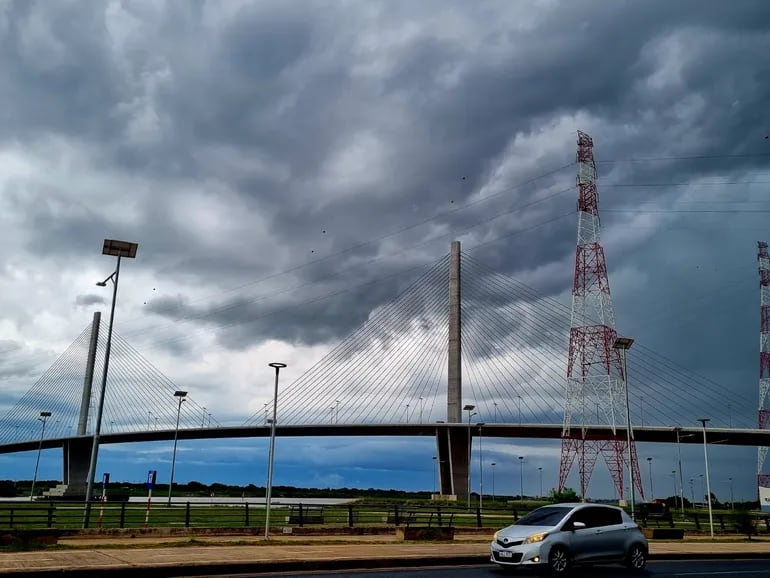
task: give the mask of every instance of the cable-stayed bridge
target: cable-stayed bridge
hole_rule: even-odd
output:
[[[440,464],[442,493],[466,496],[470,436],[559,438],[562,433],[565,393],[565,368],[569,338],[570,306],[543,296],[517,280],[501,274],[461,251],[457,243],[452,253],[430,265],[398,298],[372,311],[367,321],[296,381],[281,386],[278,405],[277,436],[368,435],[418,435],[435,437]],[[0,421],[0,453],[62,446],[64,482],[78,488],[86,477],[107,336],[98,319],[84,331]],[[732,393],[727,407],[724,387],[706,377],[692,374],[640,343],[628,358],[630,406],[635,440],[672,443],[676,438],[673,426],[683,426],[683,443],[700,443],[695,421],[705,415],[712,418],[708,441],[744,445],[770,445],[767,430],[755,430],[757,401]],[[114,331],[104,406],[101,444],[172,439],[176,431],[177,401],[173,391],[186,388],[167,377]],[[223,423],[196,402],[194,390],[180,408],[179,439],[255,437],[268,436],[267,411],[259,411],[234,423]],[[605,414],[598,400],[586,399],[580,418],[589,434],[599,436],[625,435],[624,421]],[[41,410],[51,411],[43,439],[38,418]]]

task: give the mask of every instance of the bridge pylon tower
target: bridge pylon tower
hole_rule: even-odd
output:
[[[558,490],[564,489],[570,470],[576,457],[579,465],[580,497],[584,500],[597,458],[601,454],[608,467],[620,498],[625,500],[624,483],[624,466],[628,465],[629,448],[638,493],[644,496],[634,442],[628,447],[625,431],[619,434],[616,428],[617,424],[625,425],[628,418],[625,405],[626,379],[620,350],[614,347],[617,334],[604,252],[600,239],[600,225],[596,179],[597,175],[593,152],[593,141],[588,134],[578,130],[577,152],[578,224],[567,371],[566,396],[561,444],[561,455]],[[599,421],[610,427],[612,433],[609,438],[590,435],[586,426]]]
[[[758,429],[770,429],[770,411],[768,393],[770,386],[770,259],[767,242],[758,241],[758,266],[760,282],[760,340],[759,363],[759,388]],[[767,446],[758,446],[757,479],[758,487],[770,487],[770,473],[765,472],[765,463],[768,450]]]

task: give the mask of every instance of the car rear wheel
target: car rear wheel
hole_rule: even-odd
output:
[[[626,566],[630,569],[636,571],[641,571],[645,568],[647,560],[647,551],[641,544],[635,544],[631,546],[626,557]]]
[[[569,569],[570,562],[569,559],[569,555],[567,549],[562,546],[556,545],[550,551],[548,558],[548,569],[551,574],[556,575],[564,575]]]

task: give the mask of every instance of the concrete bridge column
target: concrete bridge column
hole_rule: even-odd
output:
[[[443,428],[436,431],[437,443],[437,454],[439,462],[439,482],[441,494],[445,496],[455,496],[459,500],[468,500],[469,442],[467,429],[462,427],[455,428]]]
[[[92,437],[83,437],[81,438],[71,438],[65,441],[63,447],[63,473],[62,477],[63,483],[67,485],[64,496],[81,496],[85,499],[90,462],[90,457],[92,445]]]

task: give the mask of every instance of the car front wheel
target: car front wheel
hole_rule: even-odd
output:
[[[645,568],[647,560],[647,552],[645,548],[637,543],[631,546],[626,558],[626,566],[630,569],[636,571],[641,571]]]
[[[551,574],[558,575],[563,575],[569,570],[569,555],[567,550],[563,546],[555,545],[550,551],[548,559],[548,569]]]

